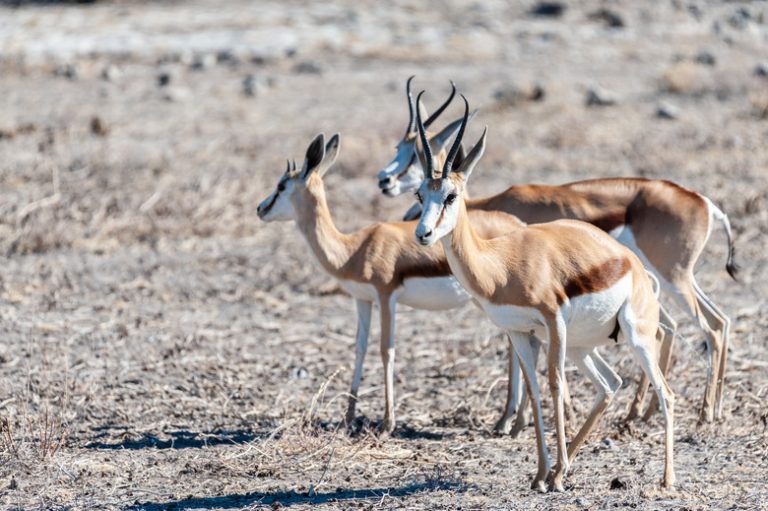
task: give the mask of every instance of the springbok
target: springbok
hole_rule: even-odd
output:
[[[367,346],[373,303],[379,307],[381,326],[380,348],[385,378],[385,411],[382,429],[386,434],[394,430],[394,340],[396,309],[398,303],[425,310],[446,310],[461,306],[470,301],[471,297],[452,277],[442,248],[438,246],[424,251],[412,237],[417,222],[378,223],[349,234],[341,233],[335,226],[328,207],[322,178],[336,159],[339,149],[339,135],[333,135],[326,145],[320,133],[308,147],[302,168],[297,170],[295,162],[287,168],[273,192],[257,208],[258,215],[263,221],[293,220],[324,270],[337,280],[340,286],[356,300],[357,312],[356,354],[353,377],[345,420],[349,425],[354,421],[357,398]],[[471,216],[482,236],[493,237],[519,227],[523,223],[506,213],[478,211]]]
[[[694,276],[694,267],[708,240],[715,220],[723,225],[728,241],[727,272],[735,281],[737,272],[732,232],[728,216],[705,196],[669,181],[638,178],[605,178],[579,181],[557,186],[539,185],[515,185],[494,196],[477,199],[465,198],[468,210],[494,210],[509,213],[528,223],[539,223],[564,218],[586,221],[607,232],[638,255],[644,264],[660,281],[663,289],[697,324],[705,334],[709,358],[707,380],[699,416],[700,422],[711,422],[714,418],[721,419],[730,326],[730,319],[700,288]],[[379,184],[385,195],[392,196],[415,191],[425,177],[416,142],[415,109],[408,80],[407,91],[410,118],[407,133],[397,146],[398,156],[379,176]],[[443,151],[449,137],[459,128],[455,120],[437,135],[426,131],[433,154]],[[639,416],[647,386],[647,381],[643,381],[627,418]],[[677,324],[662,308],[662,322],[672,328],[666,334],[665,346],[670,346]],[[418,218],[421,210],[417,202],[405,215],[408,220]],[[667,372],[670,354],[662,349],[662,368]],[[656,410],[655,398],[646,412],[646,418]],[[446,110],[444,103],[438,111]]]
[[[417,241],[429,249],[440,239],[453,275],[476,300],[494,323],[508,332],[520,361],[528,390],[533,403],[538,451],[538,471],[531,486],[542,491],[551,468],[544,432],[541,402],[531,347],[531,336],[535,336],[547,344],[548,375],[554,407],[557,438],[557,462],[549,479],[552,489],[562,492],[564,476],[583,442],[599,420],[621,384],[621,379],[599,355],[596,347],[614,342],[627,342],[658,395],[665,422],[665,461],[663,485],[670,488],[674,483],[673,454],[673,395],[659,367],[656,334],[659,327],[659,306],[653,284],[638,256],[601,230],[584,222],[562,219],[547,223],[524,225],[495,239],[481,239],[473,227],[465,201],[466,183],[485,149],[487,129],[456,171],[452,171],[453,159],[461,143],[469,112],[464,95],[464,117],[440,175],[434,175],[432,154],[419,111],[417,121],[427,175],[416,194],[422,205],[422,214],[415,231]],[[593,381],[598,394],[591,412],[571,443],[566,447],[563,398],[562,391],[566,355]]]

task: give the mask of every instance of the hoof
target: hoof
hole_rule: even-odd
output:
[[[494,433],[498,435],[505,435],[509,434],[512,430],[512,422],[510,417],[502,417],[496,424],[493,429]]]
[[[547,492],[547,488],[546,484],[544,480],[538,479],[539,480],[534,480],[531,485],[532,489],[539,492],[540,493],[545,493]]]

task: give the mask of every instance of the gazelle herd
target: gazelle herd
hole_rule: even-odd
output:
[[[263,221],[294,220],[321,266],[354,298],[358,307],[355,364],[345,421],[353,423],[374,304],[380,309],[380,351],[384,369],[385,410],[382,428],[386,434],[395,428],[394,395],[395,319],[398,304],[431,311],[449,310],[473,301],[510,339],[508,400],[496,430],[508,433],[514,413],[519,413],[514,433],[526,424],[522,394],[530,395],[537,441],[538,471],[533,481],[533,488],[561,490],[570,463],[621,385],[621,379],[596,350],[600,345],[626,343],[645,374],[627,418],[639,416],[649,381],[656,394],[645,415],[651,415],[660,403],[665,425],[665,459],[663,486],[673,486],[673,395],[666,381],[676,323],[657,301],[662,289],[695,320],[705,334],[711,360],[699,419],[705,423],[721,417],[730,319],[697,286],[693,270],[716,220],[724,226],[728,239],[727,271],[735,279],[736,269],[729,218],[706,197],[668,181],[626,178],[596,179],[557,186],[517,185],[489,198],[469,199],[466,184],[485,151],[487,128],[466,156],[461,145],[471,114],[463,94],[464,115],[437,132],[428,130],[456,95],[453,83],[450,97],[430,116],[411,92],[412,76],[406,86],[410,121],[392,162],[379,173],[379,187],[388,197],[415,191],[418,200],[402,222],[378,223],[345,235],[336,228],[326,201],[323,177],[339,154],[339,135],[316,137],[309,146],[301,169],[289,162],[273,193],[258,206],[258,215]],[[566,357],[585,373],[597,390],[595,405],[571,442],[566,442],[565,418],[568,398],[564,375]],[[552,395],[557,444],[557,459],[553,468],[548,455],[536,366],[540,345],[545,348],[549,386]]]

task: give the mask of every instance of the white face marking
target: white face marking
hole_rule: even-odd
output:
[[[457,222],[459,193],[451,179],[424,179],[418,193],[422,203],[422,212],[420,220],[416,228],[415,235],[418,242],[426,246],[432,246],[435,242],[451,232],[454,228]]]
[[[379,172],[379,187],[385,195],[393,197],[398,195],[416,190],[424,177],[424,173],[416,154],[416,144],[415,139],[411,141],[402,140],[396,147],[397,152],[394,159],[385,168]]]
[[[292,177],[285,173],[280,179],[276,188],[257,208],[257,214],[262,220],[267,222],[276,221],[284,221],[295,220],[296,216],[291,197],[295,190],[298,177]]]
[[[435,277],[431,278],[409,278],[405,280],[397,299],[398,302],[417,309],[428,310],[449,310],[463,305],[472,299],[469,293],[452,277]]]

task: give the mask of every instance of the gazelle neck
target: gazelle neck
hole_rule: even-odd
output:
[[[470,223],[465,202],[463,198],[458,206],[456,224],[452,231],[441,239],[442,244],[452,271],[462,285],[473,294],[479,294],[488,296],[492,295],[496,285],[492,276],[492,269],[496,266],[492,257],[488,257],[486,246],[487,242],[480,237]]]
[[[332,218],[327,204],[324,187],[321,178],[315,175],[310,175],[305,186],[292,200],[297,214],[297,225],[318,260],[325,269],[333,275],[339,272],[349,259],[353,249],[350,245],[351,239],[336,228]]]

